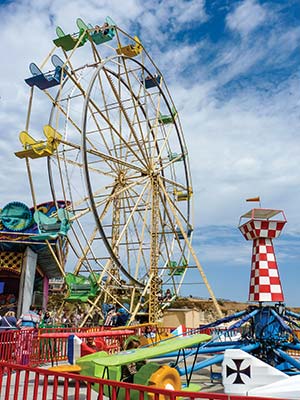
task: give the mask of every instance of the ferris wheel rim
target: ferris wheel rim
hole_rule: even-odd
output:
[[[101,62],[94,63],[88,66],[96,68],[93,74],[94,79],[102,68],[108,63],[112,60],[121,58],[125,60],[129,60],[137,64],[142,69],[143,73],[147,73],[151,74],[150,70],[141,62],[137,60],[133,59],[129,57],[118,55],[112,55],[114,56],[108,57]],[[177,140],[180,144],[180,148],[182,153],[186,155],[186,147],[182,130],[179,119],[177,120],[171,125],[176,127],[173,131]],[[191,187],[191,180],[188,159],[187,157],[183,157],[184,174],[186,179],[183,185],[179,183],[178,189],[181,190],[180,187],[185,188]],[[162,96],[169,110],[171,110],[171,106],[170,104],[174,105],[173,101],[169,93],[167,86],[164,84],[163,90],[161,87],[158,87],[159,91],[159,96]],[[54,200],[56,197],[55,192],[57,184],[53,182],[51,161],[52,157],[48,157],[48,174],[52,183],[51,188]],[[112,251],[110,254],[114,260],[118,265],[123,273],[133,282],[133,277],[130,273],[128,277],[128,272],[118,260],[114,255],[114,253],[111,248],[110,244],[108,243],[109,247],[104,246]],[[186,203],[187,203],[187,209],[185,209],[185,213],[187,217],[185,226],[191,226],[191,201],[192,201],[189,197]],[[180,283],[174,283],[173,278],[174,273],[169,271],[170,278],[169,280],[167,276],[168,281],[172,280],[173,282],[172,286],[174,286],[174,293],[177,293],[177,288],[181,283],[183,276],[181,278]],[[106,235],[100,222],[100,228],[98,226],[99,221],[97,217],[96,221],[97,227],[100,235],[102,232],[101,239],[106,238]],[[56,102],[60,103],[59,102],[60,92],[58,92],[56,97],[56,101],[53,101],[53,106],[51,111],[50,120],[52,120],[52,115],[56,108]],[[62,89],[66,83],[70,80],[75,86],[77,83],[76,79],[68,79],[65,79],[61,87]],[[88,104],[88,96],[86,96],[86,90],[85,93],[82,97],[84,98],[84,109],[86,109],[86,104]],[[87,152],[83,148],[82,143],[83,139],[83,135],[80,136],[82,137],[81,144],[81,153],[86,156]],[[136,286],[141,287],[145,287],[140,281],[136,280],[134,282]],[[106,68],[107,71],[113,75],[118,79],[116,72]],[[85,131],[79,124],[78,127],[80,128],[77,132],[81,133]],[[165,258],[165,263],[163,268],[168,269],[167,259]],[[93,215],[95,221],[96,206],[95,209],[91,209]],[[124,80],[122,82],[127,90],[129,90],[128,86]],[[93,198],[91,189],[89,193],[89,198]],[[89,93],[92,86],[91,79],[89,86]],[[184,243],[184,247],[181,251],[183,252],[186,247]],[[175,233],[173,236],[173,242],[175,239]],[[87,165],[87,160],[85,160],[84,164]],[[145,118],[147,114],[143,111]],[[175,164],[172,161],[173,169]],[[178,182],[172,182],[168,182],[174,183],[178,184]],[[88,172],[88,168],[84,170]],[[173,233],[176,227],[174,226]],[[168,142],[168,139],[164,139]],[[85,119],[83,117],[82,121]],[[171,151],[171,148],[168,149]],[[152,97],[152,93],[150,97]],[[158,105],[155,107],[159,107]],[[133,92],[130,93],[134,94]]]

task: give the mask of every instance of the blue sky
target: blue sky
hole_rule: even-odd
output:
[[[299,207],[300,189],[300,140],[299,136],[300,70],[300,1],[224,0],[157,1],[127,0],[121,8],[119,0],[99,1],[20,0],[0,2],[0,14],[2,23],[0,92],[1,206],[12,200],[19,200],[31,205],[29,189],[24,163],[16,159],[13,153],[19,148],[18,133],[24,127],[28,100],[28,89],[23,81],[28,75],[28,66],[31,61],[41,62],[51,49],[56,25],[62,25],[67,32],[74,32],[76,17],[98,24],[109,14],[126,31],[132,35],[137,33],[162,72],[178,110],[189,152],[194,192],[195,212],[194,247],[216,297],[247,301],[250,270],[251,243],[245,241],[237,228],[239,217],[254,205],[244,202],[246,198],[260,195],[263,207],[285,210],[288,222],[281,236],[274,243],[287,305],[300,306],[298,283],[300,279],[299,263],[300,213]],[[207,297],[207,292],[202,285],[184,285],[184,294]],[[193,271],[186,281],[196,283],[198,278]],[[43,181],[46,171],[37,171],[38,179]]]

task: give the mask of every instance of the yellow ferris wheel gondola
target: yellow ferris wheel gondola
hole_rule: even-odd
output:
[[[139,38],[136,36],[134,36],[134,44],[130,44],[125,46],[119,46],[116,50],[118,54],[127,56],[128,57],[134,57],[140,54],[141,53],[143,48]]]

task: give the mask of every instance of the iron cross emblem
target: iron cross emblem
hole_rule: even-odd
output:
[[[236,359],[232,359],[236,367],[236,369],[234,369],[226,365],[226,377],[228,377],[233,374],[236,374],[235,380],[234,380],[233,384],[245,384],[245,383],[242,378],[242,375],[244,375],[250,378],[251,376],[250,365],[249,365],[245,368],[241,369],[241,364],[246,360]]]

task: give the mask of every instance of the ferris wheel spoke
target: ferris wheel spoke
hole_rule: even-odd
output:
[[[92,247],[95,240],[98,234],[98,230],[96,226],[91,233],[89,238],[87,238],[80,222],[78,222],[79,228],[80,226],[80,231],[82,236],[85,240],[85,246],[86,247],[82,248],[81,254],[83,254],[79,257],[74,269],[74,273],[77,274],[82,267],[82,266],[88,259],[88,255],[91,254],[94,259],[97,260],[97,257],[94,252]],[[75,232],[75,238],[77,242],[81,245],[82,241],[82,238],[81,240]],[[89,272],[94,273],[94,267],[93,269],[91,265],[88,270]]]
[[[136,141],[141,154],[143,155],[143,152],[138,144],[137,137],[132,127],[131,127],[129,119],[121,100],[119,97],[114,85],[108,74],[104,68],[104,73],[105,73],[115,97],[118,106],[122,112],[122,114],[125,119],[127,126],[130,130]],[[111,123],[110,119],[106,117],[105,113],[98,107],[93,99],[90,98],[90,94],[88,94],[88,101],[91,101],[93,106],[101,117],[111,129],[114,135],[118,138],[120,142],[127,146],[127,142],[122,136],[117,128]],[[145,166],[143,157],[140,157],[136,151],[131,148],[131,152],[141,164]]]
[[[164,205],[164,209],[167,219],[167,221],[169,221],[171,232],[173,236],[176,231],[176,220],[182,219],[183,215],[180,215],[179,210],[176,209],[173,201],[168,194],[164,188],[162,193],[160,193],[161,200]],[[180,242],[180,240],[177,240],[177,244],[180,250],[183,251],[183,248]],[[163,186],[160,180],[159,182],[161,187]],[[172,205],[172,208],[170,208],[170,205]]]
[[[109,136],[111,138],[112,142],[112,147],[110,147],[108,141],[106,137],[107,132],[104,130],[100,128],[101,123],[98,123],[97,120],[96,116],[101,117],[101,115],[99,115],[97,110],[96,109],[94,113],[91,109],[91,114],[93,117],[97,126],[97,130],[100,135],[103,142],[105,146],[106,150],[109,154],[114,154],[114,157],[118,157],[118,154],[116,150],[116,142],[113,134],[114,132],[111,125],[108,126]],[[98,82],[102,98],[104,111],[103,112],[106,117],[107,120],[110,121],[110,113],[109,108],[111,107],[107,102],[105,95],[104,84],[100,73],[97,73],[96,80]],[[96,103],[96,99],[95,98],[94,103]]]
[[[82,170],[83,164],[84,163],[71,159],[67,158],[63,155],[60,154],[62,153],[57,153],[57,156],[59,159],[67,164],[71,165],[78,168],[80,170]],[[115,174],[113,172],[107,171],[103,169],[97,167],[97,168],[92,165],[90,165],[89,169],[90,167],[91,172],[96,173],[102,176],[108,176],[112,178],[116,177],[115,176]]]
[[[127,217],[127,219],[123,228],[120,232],[118,240],[116,242],[115,247],[117,247],[120,243],[124,236],[127,229],[133,218],[134,214],[138,207],[141,200],[142,200],[145,190],[147,189],[148,183],[146,183],[146,184],[142,190],[133,208]]]
[[[90,97],[90,89],[86,92],[81,86],[74,78],[74,77],[70,76],[70,77],[77,86],[78,88],[81,92],[83,96],[83,97],[88,99],[87,105],[87,110],[91,109],[91,107],[101,116],[110,128],[111,130],[122,143],[126,145],[126,140],[120,135],[118,131],[111,123],[109,117],[106,116],[100,109],[97,105],[96,101],[92,100],[94,99]],[[132,150],[132,152],[142,165],[143,164],[143,160],[138,156],[136,152]],[[112,156],[110,157],[107,155],[108,156],[103,159],[109,160],[111,158],[115,159],[117,158]],[[95,81],[98,74],[98,68],[96,76],[94,73],[94,76],[93,81]],[[79,131],[81,131],[80,128]]]
[[[90,149],[86,149],[86,153],[87,153],[100,159],[102,159],[107,160],[112,162],[116,165],[122,166],[139,171],[141,174],[144,170],[135,165],[107,154],[102,152],[98,150]],[[74,144],[72,144],[63,140],[61,140],[61,142],[69,145],[76,149],[81,150],[81,146]]]
[[[99,83],[102,96],[105,113],[107,119],[109,119],[109,114],[107,101],[105,95],[105,93],[102,80],[100,74],[98,74],[98,81]],[[101,129],[99,129],[99,132],[103,141],[108,152],[112,151],[111,150],[107,141]],[[109,126],[110,135],[112,138],[113,142],[113,146],[114,156],[118,158],[118,154],[116,150],[111,127]]]
[[[101,206],[106,205],[106,210],[111,203],[113,199],[119,196],[126,190],[139,184],[143,183],[146,179],[144,176],[137,181],[135,181],[128,185],[127,188],[120,188],[116,191],[111,190],[111,192],[107,195],[105,191],[110,187],[101,188],[93,193],[93,197],[96,198],[101,195],[102,200],[95,202],[96,208],[103,207]],[[77,220],[85,216],[86,214],[91,212],[90,206],[87,206],[82,209],[79,208],[88,201],[89,197],[87,196],[79,199],[74,203],[74,207],[77,211],[75,215],[71,219],[72,221]],[[102,212],[99,217],[100,222],[101,221],[106,212]],[[110,188],[113,189],[116,185],[111,185]]]
[[[129,91],[131,95],[129,100],[132,104],[131,106],[134,111],[134,120],[130,121],[128,116],[124,107],[120,108],[124,114],[128,124],[132,127],[134,126],[133,121],[136,120],[138,127],[138,132],[141,138],[143,136],[143,131],[140,124],[139,115],[137,107],[137,104],[140,104],[138,93],[136,94],[134,93],[133,88],[132,81],[130,77],[133,75],[135,81],[139,83],[138,88],[140,88],[140,80],[136,79],[136,75],[129,73],[126,62],[126,59],[122,58],[123,65],[125,74],[125,80],[121,78],[120,81],[126,86]],[[146,160],[150,157],[147,154],[147,149],[143,141],[138,141],[138,136],[134,129],[131,129],[131,133],[139,147],[141,153]]]
[[[92,132],[88,132],[87,139],[88,144],[90,145],[91,149],[97,150],[97,146],[95,146],[91,138],[89,138],[89,135],[93,135],[96,134],[101,136],[102,143],[103,143],[107,153],[117,158],[117,154],[113,154],[106,139],[105,134],[103,134],[101,127],[100,121],[98,122],[97,118],[93,111],[91,106],[89,106],[89,111],[95,125],[95,127]]]
[[[161,174],[160,176],[162,180],[164,185],[166,186],[168,185],[173,188],[177,190],[184,190],[189,191],[189,188],[185,185],[177,181],[171,179]],[[190,192],[189,194],[191,194]]]
[[[68,114],[68,113],[61,104],[59,100],[52,97],[49,92],[45,92],[47,96],[50,100],[55,108],[52,109],[52,112],[50,116],[50,120],[54,119],[53,118],[53,114],[52,116],[53,110],[58,109],[55,111],[59,111],[66,119],[75,129],[75,131],[79,132],[80,134],[81,130],[80,127],[76,123],[73,118],[71,118]],[[53,126],[56,127],[56,123],[53,124]]]
[[[79,155],[81,150],[81,145],[62,139],[60,141],[65,147],[64,149],[58,152],[56,157],[63,158],[66,162],[74,165],[78,165],[81,169],[84,163],[76,161],[77,159],[76,155]],[[99,154],[96,147],[92,150],[92,148],[90,151],[95,153],[96,156],[97,154],[100,160],[101,157],[102,163],[106,163],[107,166],[109,170],[114,171],[114,165],[116,158],[111,159],[108,157],[104,157],[103,154]],[[104,174],[109,174],[109,171],[105,171],[102,169],[98,172]],[[70,155],[75,153],[75,160],[72,160]]]
[[[156,96],[155,102],[152,96],[147,95],[145,99],[146,100],[147,114],[151,127],[152,128],[147,131],[147,139],[150,143],[152,139],[152,137],[156,137],[160,127],[159,123],[159,119],[161,103],[161,99],[160,95]],[[154,110],[154,115],[149,115],[149,110]]]
[[[169,142],[171,134],[174,131],[171,129],[169,129],[167,134],[163,136],[162,143],[160,143],[160,146],[158,156],[159,158],[163,158],[164,152],[168,151],[167,147],[169,146]],[[171,165],[170,163],[168,166]]]
[[[64,108],[60,106],[60,103],[58,106],[65,116],[67,121],[71,122],[71,123],[76,130],[78,134],[78,137],[81,141],[82,134],[81,129],[78,124],[76,124],[74,120],[69,116],[70,111],[69,110],[69,101],[70,99],[68,97],[67,101],[66,110],[62,109]],[[88,141],[91,147],[93,148],[93,144],[88,138]],[[55,99],[56,103],[59,103],[58,100],[59,99]],[[82,95],[81,95],[81,96],[85,97]],[[96,121],[95,122],[96,124]]]
[[[146,232],[149,232],[149,227],[147,227],[147,221],[149,213],[150,203],[150,198],[151,194],[149,190],[147,196],[143,202],[142,206],[143,208],[143,212],[137,209],[135,214],[132,220],[132,224],[136,240],[135,241],[138,246],[137,255],[135,265],[133,269],[135,278],[139,277],[140,265],[147,265],[147,258],[144,249],[146,236]],[[127,203],[127,207],[130,209],[135,202],[135,198],[138,193],[134,192],[133,198],[130,192],[126,199]],[[124,219],[127,218],[127,215],[124,215]]]
[[[147,120],[147,116],[143,108],[142,102],[139,95],[140,91],[140,82],[138,79],[134,79],[139,83],[138,89],[138,93],[136,95],[133,91],[131,83],[128,77],[129,75],[127,72],[127,80],[120,78],[120,82],[127,88],[131,95],[128,100],[132,105],[130,106],[126,105],[127,99],[122,101],[124,105],[123,110],[134,110],[134,114],[131,121],[131,126],[135,126],[135,120],[138,125],[140,137],[145,139],[140,141],[135,134],[135,131],[131,128],[130,133],[139,147],[140,151],[143,153],[144,157],[149,158],[148,150],[146,145],[146,141],[144,136],[142,127],[141,126],[142,120],[140,120],[138,110],[140,109],[142,112],[142,116],[145,121]],[[112,73],[112,71],[109,72]]]

